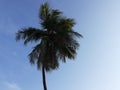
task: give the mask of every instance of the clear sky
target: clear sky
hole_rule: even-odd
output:
[[[79,40],[81,46],[79,50],[75,61],[69,61],[65,64],[61,64],[59,69],[53,72],[47,73],[47,82],[48,90],[120,90],[120,0],[48,0],[53,8],[57,8],[64,12],[64,15],[75,19],[77,23],[74,29],[80,33],[85,37]],[[23,42],[15,42],[15,34],[20,28],[32,26],[33,27],[39,28],[38,12],[40,5],[43,0],[0,0],[0,90],[43,90],[41,75],[41,71],[38,71],[35,66],[31,66],[28,60],[27,56],[31,50],[33,46],[31,43],[27,46],[23,46]]]

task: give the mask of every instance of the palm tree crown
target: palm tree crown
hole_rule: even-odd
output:
[[[25,28],[20,31],[16,34],[16,40],[24,39],[24,44],[26,44],[29,42],[35,41],[36,42],[40,42],[39,44],[34,47],[32,51],[29,55],[29,59],[32,65],[33,64],[37,63],[38,70],[39,69],[40,69],[42,64],[43,65],[44,65],[46,71],[51,71],[49,70],[57,69],[59,66],[59,62],[57,61],[62,60],[64,63],[66,60],[66,58],[73,59],[75,58],[76,50],[79,46],[79,44],[75,39],[75,37],[82,37],[82,35],[74,31],[73,30],[72,28],[75,24],[74,20],[69,18],[64,17],[60,11],[55,9],[50,9],[48,3],[46,3],[42,5],[40,9],[39,16],[42,28],[43,29],[38,29],[30,27],[29,28]]]
[[[29,55],[29,59],[31,64],[37,64],[37,68],[40,69],[41,69],[43,65],[46,71],[50,71],[58,68],[59,66],[59,61],[61,60],[64,62],[66,62],[66,59],[74,59],[76,54],[76,50],[78,49],[79,45],[80,44],[76,41],[76,37],[82,37],[82,35],[74,31],[73,32],[73,27],[75,24],[74,20],[73,19],[64,17],[60,11],[56,9],[51,9],[48,4],[49,3],[46,3],[42,5],[40,9],[39,16],[40,21],[41,29],[37,29],[32,27],[26,28],[23,29],[17,32],[16,36],[16,40],[24,39],[24,44],[29,44],[27,43],[32,42],[34,41],[39,43],[34,47],[32,51]]]

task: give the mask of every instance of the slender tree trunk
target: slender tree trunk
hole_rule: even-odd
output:
[[[45,72],[44,65],[42,67],[42,72],[43,84],[44,90],[47,90],[46,80],[45,76]]]

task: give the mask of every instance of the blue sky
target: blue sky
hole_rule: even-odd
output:
[[[47,82],[48,90],[120,90],[120,0],[63,0],[65,1],[59,0],[49,0],[51,7],[59,9],[64,12],[64,15],[75,19],[77,24],[74,29],[80,33],[85,37],[79,40],[81,45],[77,55],[75,61],[69,61],[65,64],[61,64],[59,69],[53,72],[47,73]],[[35,66],[31,66],[28,60],[27,56],[34,44],[30,44],[27,46],[23,46],[23,41],[17,42],[15,40],[15,34],[20,28],[32,26],[33,27],[39,28],[38,12],[40,5],[43,0],[35,0],[37,1],[29,0],[0,0],[0,58],[0,90],[43,90],[42,83],[41,75],[41,71],[38,71]]]

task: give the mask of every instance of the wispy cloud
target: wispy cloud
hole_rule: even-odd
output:
[[[16,83],[12,82],[13,83],[9,82],[6,82],[5,84],[6,88],[8,88],[10,90],[22,90]]]

